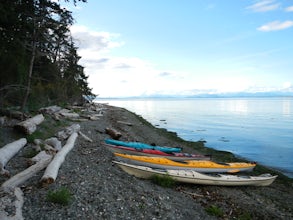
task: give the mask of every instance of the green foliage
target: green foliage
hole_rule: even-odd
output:
[[[26,138],[29,143],[34,143],[32,142],[36,139],[43,139],[45,138],[45,134],[39,130],[35,131],[35,132],[31,134],[26,136]]]
[[[71,193],[67,188],[63,187],[60,188],[60,189],[53,191],[49,191],[47,195],[47,200],[51,202],[56,203],[63,205],[68,205],[72,199],[72,197]]]
[[[37,155],[39,153],[35,150],[30,148],[31,149],[27,149],[24,153],[23,156],[26,158],[31,158]]]
[[[172,187],[176,184],[175,180],[171,178],[171,177],[167,175],[161,176],[157,175],[153,175],[151,179],[152,182],[163,187],[171,188]]]
[[[77,48],[74,43],[69,29],[74,20],[71,12],[61,6],[59,1],[44,0],[26,1],[11,0],[9,1],[0,1],[0,62],[1,67],[0,78],[0,103],[1,107],[12,106],[22,106],[22,110],[28,111],[35,110],[42,106],[57,104],[61,102],[70,102],[70,103],[83,101],[83,96],[94,96],[88,86],[87,77],[84,72],[84,68],[78,64],[80,58],[77,53]],[[81,0],[82,3],[87,1]]]
[[[215,205],[212,205],[210,206],[205,209],[208,214],[211,215],[218,217],[223,217],[224,213],[222,209]]]
[[[50,117],[46,116],[44,122],[39,125],[38,124],[38,129],[33,133],[29,135],[26,136],[28,142],[32,144],[35,139],[40,139],[44,140],[53,136],[59,131],[63,129],[64,127],[69,126],[69,122],[65,120],[57,121],[56,121]]]

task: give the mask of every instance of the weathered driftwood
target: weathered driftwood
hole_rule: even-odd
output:
[[[47,114],[53,114],[61,110],[62,108],[58,106],[54,105],[55,106],[50,106],[39,109],[39,113],[40,112]]]
[[[45,140],[45,144],[47,144],[51,146],[58,151],[61,150],[62,146],[61,141],[59,141],[56,137],[53,137],[49,138]]]
[[[44,121],[44,116],[41,114],[39,114],[35,116],[26,120],[21,122],[14,126],[14,128],[26,134],[31,134],[37,129],[37,125],[38,125]]]
[[[97,114],[93,114],[88,118],[93,121],[101,119],[100,118],[101,116],[102,118],[103,114],[99,114],[101,113]]]
[[[6,116],[2,116],[1,118],[0,116],[0,126],[4,125],[4,124],[6,120]]]
[[[129,122],[121,121],[117,121],[117,123],[124,124],[125,125],[132,126],[133,124]]]
[[[34,144],[36,144],[32,147],[37,151],[39,152],[43,149],[49,153],[49,154],[53,154],[54,155],[58,150],[53,147],[53,146],[46,144],[43,140],[39,139],[34,139]]]
[[[116,130],[112,128],[107,128],[105,129],[106,133],[107,134],[111,136],[111,138],[118,140],[122,135],[121,133]]]
[[[78,124],[72,124],[71,126],[67,127],[63,130],[58,132],[56,135],[58,139],[63,140],[67,139],[69,136],[75,132],[78,132],[80,129],[80,125]]]
[[[75,113],[67,112],[63,112],[65,113],[60,113],[61,116],[68,118],[78,118],[79,116],[79,114]]]
[[[27,160],[29,161],[27,162],[29,166],[30,166],[42,160],[45,160],[49,158],[52,158],[52,155],[47,153],[44,149],[43,151],[41,151],[36,155],[33,157]]]
[[[22,215],[22,209],[24,202],[23,194],[22,190],[18,187],[16,187],[13,191],[9,191],[5,192],[5,195],[0,197],[0,208],[1,206],[0,213],[0,219],[3,220],[22,220],[24,219]],[[14,212],[12,216],[12,213],[8,213],[4,210],[9,210]],[[14,204],[12,204],[11,198],[14,197],[14,199],[15,197]]]
[[[64,109],[59,110],[61,111],[55,112],[59,114],[68,113],[71,111],[68,109],[62,108]]]
[[[47,167],[42,178],[41,179],[41,183],[44,184],[49,184],[53,183],[56,179],[58,174],[59,169],[61,165],[64,161],[66,156],[74,146],[76,139],[78,136],[78,135],[75,131],[68,139],[66,143],[62,148],[54,157],[50,164]]]
[[[15,188],[16,187],[23,183],[30,178],[40,171],[44,169],[50,162],[52,158],[52,157],[50,154],[39,161],[35,164],[31,166],[19,173],[9,179],[2,184],[1,187],[4,191]]]
[[[9,175],[9,173],[6,169],[5,171],[5,167],[7,163],[14,155],[18,153],[20,149],[21,149],[25,146],[27,142],[26,138],[22,138],[18,140],[8,144],[4,146],[0,149],[0,170],[1,174]]]
[[[0,107],[0,115],[4,115],[8,117],[17,119],[22,120],[27,116],[23,113],[19,111],[14,110],[2,109]]]
[[[80,134],[83,138],[89,142],[93,142],[94,141],[83,133],[84,132],[79,131],[78,134]]]

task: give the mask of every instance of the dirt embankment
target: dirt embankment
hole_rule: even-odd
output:
[[[155,184],[149,180],[141,180],[125,173],[112,163],[114,156],[101,145],[105,139],[110,137],[105,133],[105,128],[113,128],[122,134],[121,140],[130,141],[137,141],[172,147],[183,147],[185,152],[211,153],[216,160],[230,161],[234,159],[233,155],[205,148],[202,143],[196,143],[183,141],[174,134],[163,129],[155,128],[138,116],[121,108],[106,106],[100,119],[96,121],[79,122],[82,132],[92,139],[92,144],[79,136],[74,148],[67,156],[59,171],[56,181],[46,187],[40,187],[39,181],[43,173],[41,172],[21,186],[24,196],[23,215],[25,219],[141,219],[293,219],[293,207],[292,203],[293,193],[292,181],[283,177],[278,178],[270,187],[227,187],[178,184],[172,188],[164,188]],[[71,202],[65,206],[48,201],[47,196],[49,191],[53,191],[65,186],[70,192],[72,196]],[[29,153],[30,143],[22,151],[7,164],[7,168],[12,175],[24,169],[27,151]],[[14,140],[20,135],[15,133],[11,127],[14,122],[2,125],[0,138],[1,146]],[[55,122],[47,116],[44,124],[40,125],[40,129],[61,129],[65,124]],[[257,167],[256,173],[267,172],[265,168]],[[1,176],[0,184],[8,178]],[[5,210],[10,213],[14,210]],[[118,123],[123,121],[128,123]],[[65,122],[69,124],[74,122]]]

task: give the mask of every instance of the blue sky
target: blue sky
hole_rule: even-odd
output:
[[[85,67],[85,71],[89,78],[89,84],[93,91],[101,97],[116,97],[166,95],[193,95],[205,93],[250,92],[275,91],[285,90],[293,92],[293,46],[292,42],[293,34],[293,1],[262,0],[121,0],[88,0],[88,3],[78,3],[77,7],[69,6],[77,23],[70,28],[79,48],[78,52],[82,57],[80,63]]]

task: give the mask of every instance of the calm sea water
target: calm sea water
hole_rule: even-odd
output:
[[[283,98],[203,98],[181,99],[111,99],[109,100],[97,99],[97,102],[104,103],[108,103],[111,105],[125,108],[143,117],[154,125],[177,133],[181,138],[192,141],[205,140],[207,146],[215,149],[229,151],[239,156],[279,170],[287,176],[293,177],[293,97]]]

